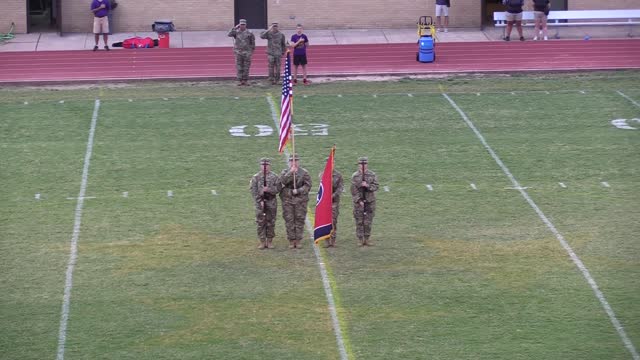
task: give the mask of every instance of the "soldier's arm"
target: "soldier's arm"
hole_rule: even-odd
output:
[[[332,197],[335,198],[339,197],[343,191],[344,189],[344,183],[343,178],[342,176],[338,176],[338,177],[335,188],[334,187]]]
[[[269,193],[274,195],[278,193],[280,189],[279,186],[279,178],[276,176],[278,175],[273,174],[272,181],[271,180],[268,184],[268,191]]]
[[[358,203],[361,199],[360,183],[360,179],[357,175],[357,173],[352,176],[351,181],[350,192],[351,190],[352,199],[353,203]]]
[[[310,176],[308,172],[304,172],[306,173],[303,176],[303,183],[302,187],[298,188],[298,193],[301,195],[307,195],[309,192],[312,186],[312,181]]]
[[[367,180],[370,180],[371,181],[367,183],[369,184],[368,191],[369,191],[373,192],[378,190],[379,186],[376,174],[372,174],[372,176]]]
[[[251,51],[254,51],[255,49],[255,37],[252,32],[251,34],[250,32],[249,39],[249,45],[251,49]]]
[[[255,202],[256,201],[260,201],[261,196],[260,191],[258,187],[257,180],[258,179],[254,176],[250,181],[250,191]]]
[[[263,39],[268,39],[270,36],[270,31],[266,30],[267,31],[262,31],[260,34],[260,38]]]
[[[287,43],[285,37],[286,36],[281,36],[281,43],[282,55],[284,55],[286,51]]]
[[[237,34],[237,31],[236,27],[234,27],[228,32],[227,36],[229,37],[233,37],[235,38]]]

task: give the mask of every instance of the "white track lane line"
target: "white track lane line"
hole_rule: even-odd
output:
[[[326,266],[322,260],[318,246],[315,246],[311,240],[311,246],[314,250],[315,257],[319,268],[326,297],[328,302],[330,314],[341,360],[349,360],[338,317],[333,292],[332,294],[331,286]],[[267,96],[267,101],[269,104],[276,129],[279,129],[278,112],[272,96]],[[305,225],[313,238],[313,227],[308,217],[305,220]],[[286,147],[284,151],[287,159],[289,157],[289,153]]]
[[[543,222],[555,236],[589,284],[606,313],[625,346],[631,354],[634,360],[640,360],[640,356],[625,331],[623,326],[617,318],[612,308],[609,304],[604,295],[591,275],[587,268],[567,242],[564,237],[530,197],[524,188],[523,188],[488,143],[478,129],[461,109],[446,93],[441,94],[446,98],[451,105],[460,115],[464,121],[474,133],[494,160],[510,180],[513,185],[538,215]]]
[[[625,98],[631,102],[638,107],[640,107],[640,103],[637,102],[625,94],[620,91],[616,91],[617,93]]]
[[[80,233],[82,214],[88,180],[89,168],[98,117],[98,113],[100,106],[100,99],[95,100],[95,101],[84,161],[81,184],[77,199],[77,203],[75,211],[74,223],[70,249],[70,254],[66,271],[66,276],[60,322],[59,330],[57,356],[57,360],[64,360],[64,355],[69,314],[71,294],[73,283],[73,273],[78,255],[78,241]]]

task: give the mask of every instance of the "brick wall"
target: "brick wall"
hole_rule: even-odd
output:
[[[5,33],[9,31],[12,21],[16,26],[13,33],[26,33],[26,18],[27,20],[26,4],[26,0],[0,0],[0,33]]]

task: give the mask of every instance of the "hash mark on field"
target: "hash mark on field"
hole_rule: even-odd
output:
[[[511,92],[511,95],[516,95],[516,93],[515,92]]]
[[[133,102],[133,99],[128,99],[128,102]]]
[[[413,94],[409,93],[406,95],[409,97],[413,97]]]
[[[342,98],[342,94],[338,94],[337,97]]]
[[[59,102],[60,104],[64,104],[65,101],[64,100],[60,100]]]
[[[204,101],[206,99],[204,97],[200,97],[199,99],[200,101]]]
[[[235,100],[239,100],[239,97],[234,97]]]
[[[473,183],[471,183],[470,186],[473,190],[477,190],[477,186]]]
[[[173,196],[173,192],[174,191],[170,190],[168,191],[167,192],[167,197],[172,198]]]
[[[582,94],[586,94],[587,93],[583,90],[578,91]]]
[[[376,98],[377,98],[377,94],[373,94],[373,97]]]
[[[218,195],[216,191],[217,190],[211,190],[211,194],[215,196],[217,196]]]
[[[478,92],[477,94],[476,92],[476,96],[481,96],[481,93]]]
[[[428,191],[433,191],[433,186],[430,184],[426,184],[426,188],[427,186]]]
[[[35,199],[38,200],[42,199],[41,198],[41,194],[40,193],[36,193],[35,195]]]
[[[390,190],[389,186],[384,186],[383,188],[385,192],[389,192]]]
[[[610,184],[608,182],[604,181],[600,183],[603,185],[601,186],[604,186],[606,188],[610,188]]]
[[[585,279],[608,316],[610,321],[621,339],[626,348],[631,353],[633,360],[640,360],[640,356],[626,333],[623,326],[617,318],[612,308],[587,268],[582,261],[571,247],[564,237],[528,194],[526,190],[520,188],[519,193],[536,213],[540,219],[554,235]],[[456,110],[467,125],[479,140],[490,155],[515,187],[521,187],[518,181],[513,175],[496,153],[473,123],[464,112],[446,93],[441,94],[448,100],[452,107]]]
[[[128,198],[128,192],[126,191],[122,193],[122,197],[124,198]]]
[[[309,96],[307,95],[303,95],[303,98],[307,98]]]
[[[561,186],[559,187],[566,188],[567,188],[567,185],[565,183],[561,182],[557,183]]]
[[[165,97],[163,99],[164,101],[168,101],[169,99]]]
[[[25,100],[24,105],[28,105],[29,103],[30,102],[26,101]]]
[[[545,94],[549,95],[551,93],[549,91],[545,91]]]

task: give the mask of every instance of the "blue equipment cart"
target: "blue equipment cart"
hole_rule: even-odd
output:
[[[435,53],[436,35],[435,37],[436,31],[431,16],[421,16],[417,22],[419,39],[418,42],[418,51],[416,54],[416,61],[425,63],[434,62],[436,57]]]

